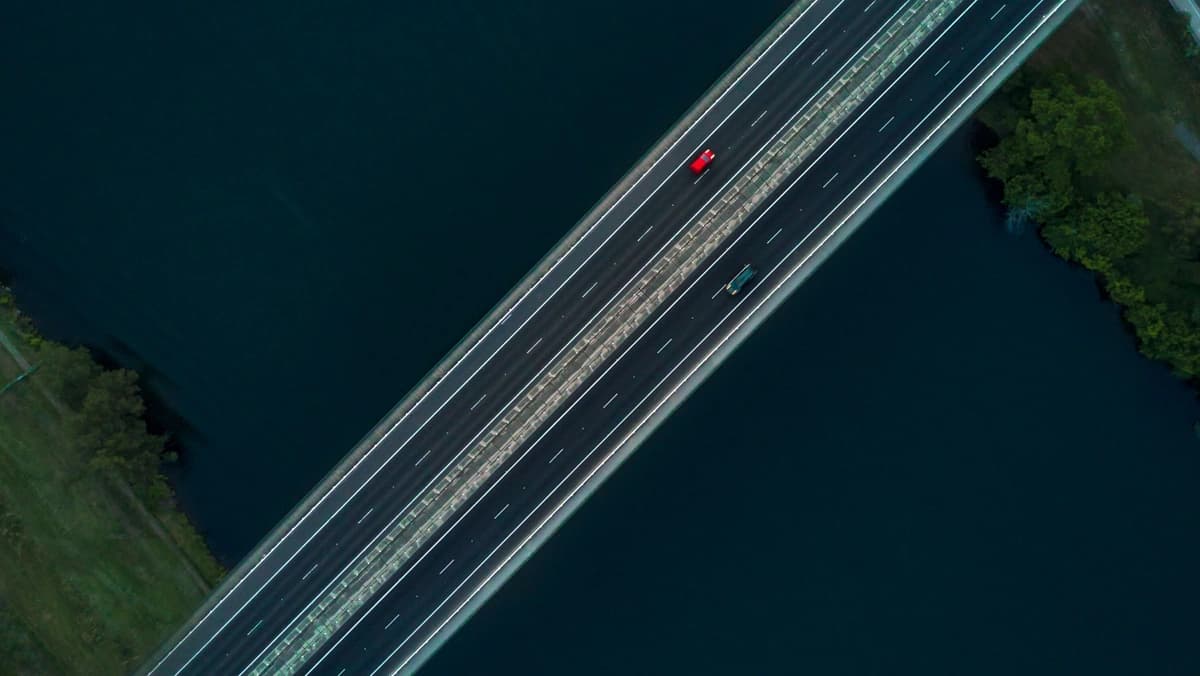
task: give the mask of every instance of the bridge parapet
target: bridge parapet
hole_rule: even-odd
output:
[[[572,395],[661,307],[732,233],[783,184],[822,143],[865,102],[964,0],[915,0],[833,77],[807,107],[797,113],[761,154],[694,224],[681,234],[675,242],[549,367],[470,448],[405,514],[397,516],[364,556],[360,557],[256,663],[249,674],[293,673],[429,542]]]

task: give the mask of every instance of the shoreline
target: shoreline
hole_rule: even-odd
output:
[[[160,639],[217,585],[224,572],[189,518],[162,487],[161,471],[144,486],[123,464],[113,464],[96,454],[96,440],[123,438],[143,449],[162,449],[160,437],[146,431],[143,410],[132,371],[104,368],[84,350],[71,349],[42,337],[6,287],[0,287],[0,377],[7,384],[0,396],[0,518],[0,588],[6,600],[0,614],[7,640],[0,647],[0,660],[31,673],[104,673],[116,667],[131,669],[158,646]],[[101,391],[124,409],[120,414],[92,397]],[[169,455],[153,455],[156,473]],[[124,593],[129,587],[141,590],[135,598]],[[112,542],[114,528],[120,544]]]
[[[1000,207],[1035,229],[1042,246],[1070,265],[1090,271],[1100,297],[1118,307],[1124,331],[1133,338],[1139,355],[1162,364],[1200,396],[1200,330],[1193,310],[1200,298],[1190,287],[1188,270],[1200,244],[1200,222],[1191,215],[1200,212],[1200,179],[1200,164],[1176,132],[1180,125],[1196,125],[1200,115],[1200,43],[1189,44],[1184,14],[1170,16],[1171,6],[1143,0],[1120,4],[1110,0],[1089,0],[1021,70],[1010,85],[986,104],[977,119],[995,138],[976,157],[987,181],[1001,190]],[[1036,177],[1034,193],[1028,188],[1030,177],[1049,172],[1045,160],[1028,158],[1032,147],[1023,140],[1030,129],[1040,129],[1050,147],[1064,142],[1062,155],[1079,155],[1083,160],[1067,160],[1067,184]],[[1068,135],[1077,118],[1091,125],[1086,150],[1077,150],[1058,137]],[[1079,106],[1067,123],[1052,123],[1055,107]],[[1035,90],[1052,102],[1034,109],[1028,99]],[[1155,72],[1160,82],[1144,82],[1147,72]],[[1092,55],[1086,63],[1075,56],[1081,53]],[[1089,155],[1091,142],[1099,155]]]

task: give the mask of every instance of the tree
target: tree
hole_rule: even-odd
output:
[[[38,377],[62,403],[73,410],[79,410],[92,382],[100,373],[101,369],[86,349],[81,347],[73,349],[51,341],[44,341],[38,352],[40,371]]]
[[[94,467],[112,470],[122,476],[143,494],[154,486],[164,439],[148,432],[143,417],[145,407],[140,395],[135,372],[124,369],[104,371],[94,378],[78,412],[73,419],[77,442]]]
[[[1113,263],[1134,253],[1143,245],[1149,222],[1140,200],[1110,192],[1101,193],[1091,202],[1073,209],[1062,217],[1052,221],[1043,228],[1043,237],[1055,252],[1062,257],[1079,262],[1090,269],[1106,273],[1111,272]]]
[[[1014,124],[1010,121],[1011,113],[997,114],[1014,127],[998,145],[981,154],[980,161],[989,175],[1005,183],[1004,201],[1008,206],[1030,212],[1035,218],[1044,219],[1061,213],[1075,205],[1078,190],[1076,183],[1078,177],[1095,175],[1113,154],[1130,140],[1125,118],[1115,91],[1099,79],[1091,78],[1079,90],[1064,73],[1049,77],[1045,84],[1033,87],[1026,100],[1015,95],[1007,97],[1005,106],[1028,105]]]

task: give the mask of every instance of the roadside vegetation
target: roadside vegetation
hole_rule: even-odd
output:
[[[997,144],[981,153],[980,162],[989,175],[1004,183],[1004,201],[1014,228],[1025,222],[1036,224],[1044,241],[1057,255],[1096,272],[1101,286],[1122,309],[1145,355],[1167,363],[1179,376],[1195,381],[1200,377],[1200,52],[1183,19],[1166,0],[1089,0],[981,110],[980,119],[998,135]]]
[[[0,397],[0,674],[125,674],[137,668],[199,605],[223,572],[200,537],[174,505],[158,466],[165,459],[163,438],[149,433],[143,419],[144,407],[133,371],[102,369],[83,348],[71,349],[41,338],[15,308],[12,296],[0,289]]]

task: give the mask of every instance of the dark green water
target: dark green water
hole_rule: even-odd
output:
[[[0,155],[0,265],[46,334],[85,343],[147,374],[158,422],[173,432],[185,456],[174,477],[180,497],[224,560],[235,561],[455,342],[787,4],[715,2],[493,3],[203,3],[146,7],[120,2],[64,8],[29,2],[0,24],[6,151]],[[1090,278],[1047,255],[1033,237],[1005,234],[963,132],[954,139],[695,395],[431,663],[426,673],[1195,674],[1200,558],[1200,448],[1190,428],[1200,411],[1191,392],[1135,353],[1114,309],[1100,300]]]

